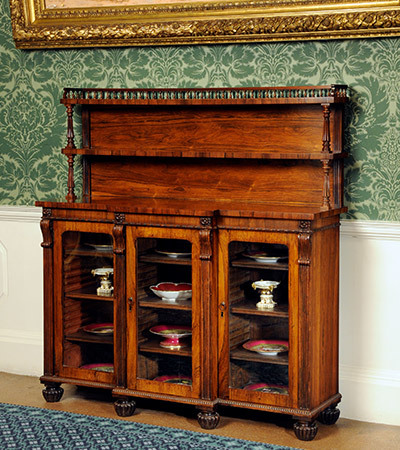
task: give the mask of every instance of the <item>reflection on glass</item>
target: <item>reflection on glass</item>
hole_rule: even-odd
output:
[[[138,357],[138,377],[165,383],[192,385],[192,361],[191,357],[192,341],[191,337],[192,317],[191,306],[192,288],[191,243],[185,240],[140,238],[137,242],[138,259],[137,264],[138,335],[139,350]]]
[[[112,237],[107,234],[70,231],[62,234],[63,258],[63,321],[64,334],[63,347],[63,362],[64,366],[104,372],[112,372],[114,359],[113,342],[114,323],[113,312],[113,268]]]
[[[234,242],[229,243],[229,303],[230,307],[229,322],[230,368],[230,388],[241,389],[272,394],[288,394],[289,329],[288,322],[288,248],[284,245],[249,242]]]

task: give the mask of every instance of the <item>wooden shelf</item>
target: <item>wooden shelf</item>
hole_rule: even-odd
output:
[[[139,262],[145,262],[157,264],[163,264],[184,265],[191,265],[191,258],[189,257],[182,257],[174,258],[155,253],[145,253],[147,254],[139,255]]]
[[[254,300],[253,302],[245,301],[233,304],[230,309],[231,312],[237,314],[242,314],[262,316],[268,316],[288,318],[289,317],[288,306],[286,305],[276,305],[273,309],[267,310],[261,310],[256,307],[257,301]]]
[[[251,152],[229,151],[214,152],[200,151],[193,151],[185,149],[185,151],[172,149],[164,150],[151,149],[144,150],[131,147],[114,149],[114,148],[93,146],[89,148],[66,148],[62,149],[62,153],[66,155],[111,156],[150,157],[198,158],[248,159],[283,160],[329,160],[342,159],[348,156],[345,152],[336,153],[320,152],[309,153],[305,152]]]
[[[65,297],[74,299],[83,300],[87,300],[106,301],[111,302],[115,299],[112,297],[99,296],[94,293],[88,293],[77,291],[73,292],[69,292],[65,293]]]
[[[282,365],[288,365],[288,353],[279,354],[274,356],[269,356],[258,354],[259,353],[249,351],[242,348],[237,348],[233,350],[232,349],[230,354],[230,358],[234,360],[240,360],[244,361],[264,363]]]
[[[79,248],[75,249],[71,249],[73,250],[65,249],[65,255],[68,256],[77,256],[94,257],[98,257],[113,258],[113,252],[111,251],[100,251],[93,249],[82,248]]]
[[[174,302],[170,302],[164,301],[158,298],[153,298],[149,297],[144,299],[139,300],[139,307],[152,308],[166,309],[183,310],[190,311],[192,308],[192,300],[185,300]]]
[[[246,258],[239,258],[231,261],[231,266],[235,267],[252,268],[260,269],[283,270],[288,270],[288,263],[279,262],[275,263],[267,263],[259,262]]]
[[[149,340],[139,345],[139,351],[144,352],[162,354],[176,355],[179,356],[191,357],[192,352],[191,351],[191,347],[185,347],[179,350],[171,350],[160,346],[160,341],[162,338],[159,340]],[[187,343],[187,338],[186,341]]]
[[[79,330],[78,332],[71,334],[66,335],[65,338],[66,339],[70,341],[84,342],[88,343],[109,344],[113,345],[113,335],[100,335],[88,333],[82,330]]]

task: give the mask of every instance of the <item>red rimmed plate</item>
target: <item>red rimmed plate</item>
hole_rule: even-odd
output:
[[[243,348],[247,350],[253,351],[263,355],[273,356],[283,352],[287,352],[289,348],[288,341],[284,340],[252,340],[243,344]]]
[[[83,327],[84,331],[89,333],[101,335],[108,335],[113,334],[113,327],[114,329],[113,323],[93,323],[95,324],[90,324]]]
[[[163,375],[165,376],[160,376],[153,379],[157,381],[168,383],[177,384],[192,385],[192,379],[191,377],[175,375]]]
[[[114,365],[110,363],[96,363],[94,364],[87,364],[80,367],[80,368],[84,369],[93,370],[104,372],[113,372],[114,370]]]
[[[284,386],[277,385],[264,383],[255,383],[246,386],[242,389],[247,390],[248,390],[266,393],[279,394],[288,394],[288,387]]]

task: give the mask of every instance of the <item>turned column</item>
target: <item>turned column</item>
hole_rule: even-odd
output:
[[[75,202],[76,198],[74,191],[75,186],[74,179],[74,159],[75,155],[71,153],[68,156],[68,178],[67,185],[68,191],[66,197],[67,202],[71,203]],[[67,144],[66,149],[75,149],[73,123],[73,111],[74,105],[66,105],[68,118],[67,123]]]

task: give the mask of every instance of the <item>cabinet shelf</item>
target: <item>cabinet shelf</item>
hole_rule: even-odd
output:
[[[244,301],[235,304],[231,306],[231,312],[237,314],[241,314],[263,316],[270,316],[287,318],[289,317],[288,306],[286,305],[276,305],[273,309],[267,310],[261,310],[256,307],[257,300],[252,301],[254,302]]]
[[[113,344],[113,336],[108,336],[92,334],[87,333],[83,330],[79,330],[78,332],[66,335],[65,338],[66,340],[73,341],[90,343],[109,344]]]
[[[191,357],[192,352],[191,351],[191,347],[184,347],[179,350],[171,350],[160,346],[159,341],[153,340],[149,340],[139,345],[139,351],[143,352],[152,353],[162,354],[177,355],[182,356]]]
[[[79,248],[75,248],[77,249],[72,249],[70,250],[66,249],[65,251],[65,255],[67,256],[94,257],[113,258],[113,252],[111,251],[101,251],[93,249]]]
[[[82,300],[87,300],[106,301],[111,302],[115,299],[112,297],[100,296],[94,293],[88,293],[79,291],[75,291],[73,292],[69,292],[65,294],[65,297],[73,299]]]
[[[250,260],[246,258],[238,258],[231,261],[232,268],[233,267],[237,267],[250,268],[260,269],[283,270],[288,270],[288,263],[279,262],[275,263],[266,263],[254,261]]]
[[[192,308],[192,304],[191,300],[184,300],[176,302],[177,303],[163,301],[157,298],[149,298],[151,297],[139,300],[139,307],[152,308],[169,309],[190,311]]]
[[[191,265],[191,258],[189,257],[182,257],[174,258],[155,253],[147,253],[139,256],[139,261],[141,262],[145,262],[157,264],[163,264],[184,265]]]
[[[329,153],[316,151],[312,153],[308,152],[280,151],[273,151],[275,150],[261,152],[247,151],[209,151],[205,150],[197,151],[192,151],[185,148],[183,152],[181,149],[171,149],[171,148],[159,150],[154,149],[136,150],[130,147],[115,149],[98,146],[93,146],[89,148],[63,148],[61,152],[65,155],[110,156],[151,157],[165,157],[188,158],[248,159],[285,160],[328,160],[343,159],[348,156],[346,152]]]
[[[240,360],[244,361],[266,363],[270,364],[283,365],[288,365],[288,353],[284,353],[279,355],[270,356],[262,355],[257,353],[251,352],[241,348],[237,348],[232,350],[230,356],[231,360]]]

